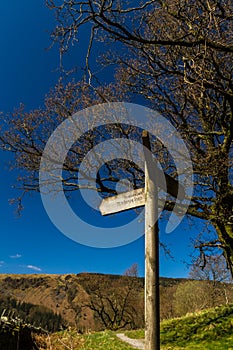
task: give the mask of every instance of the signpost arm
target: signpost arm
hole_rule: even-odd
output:
[[[144,147],[145,163],[145,350],[160,350],[160,313],[159,290],[159,230],[157,216],[158,218],[158,192],[156,184],[157,183],[158,169],[152,157],[148,131],[143,131],[142,138]]]

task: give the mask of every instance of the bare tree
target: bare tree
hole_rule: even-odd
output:
[[[124,328],[131,329],[143,327],[144,321],[143,304],[144,306],[143,291],[143,286],[138,277],[126,275],[127,276],[111,276],[111,281],[109,276],[99,275],[92,276],[92,277],[85,281],[85,288],[89,295],[89,300],[83,307],[87,307],[93,311],[96,322],[96,327],[99,329],[108,329],[115,330]]]
[[[199,248],[218,247],[223,249],[232,273],[233,257],[233,215],[232,208],[233,198],[232,175],[233,105],[232,63],[233,49],[232,35],[233,23],[233,6],[231,1],[206,1],[177,0],[136,2],[133,6],[130,1],[77,1],[71,6],[69,2],[63,2],[60,6],[54,1],[47,4],[55,10],[60,21],[52,37],[59,42],[63,51],[68,50],[72,39],[76,38],[81,27],[87,23],[91,28],[90,44],[87,54],[87,71],[91,82],[92,74],[88,61],[94,43],[105,40],[110,47],[110,51],[102,46],[104,64],[115,63],[118,69],[117,81],[121,88],[126,94],[126,89],[132,94],[143,96],[147,102],[165,115],[180,132],[189,146],[194,168],[196,185],[192,204],[189,209],[189,215],[210,221],[216,230],[217,235],[216,239],[199,242]]]
[[[233,27],[233,5],[231,0],[194,0],[149,0],[142,3],[137,0],[133,6],[131,1],[111,0],[60,1],[47,0],[47,5],[56,12],[57,25],[52,35],[53,40],[59,42],[61,57],[73,45],[78,44],[79,35],[84,28],[90,31],[90,40],[86,55],[86,74],[81,84],[69,84],[65,87],[59,84],[52,95],[46,99],[45,109],[27,113],[21,108],[14,117],[7,120],[0,139],[2,147],[16,153],[16,165],[28,170],[28,178],[22,180],[22,190],[38,190],[37,182],[38,166],[42,150],[49,135],[56,125],[75,111],[86,106],[101,102],[131,99],[140,96],[146,104],[161,112],[179,131],[189,147],[195,173],[195,188],[188,214],[210,222],[216,230],[216,237],[209,240],[200,239],[196,245],[202,250],[219,247],[223,250],[232,274],[233,271],[233,184],[232,173],[233,107],[232,59],[233,53],[232,31]],[[89,61],[93,49],[98,47],[101,54],[99,60],[103,66],[112,65],[116,68],[115,82],[107,86],[100,86]],[[77,159],[81,160],[85,150],[76,145],[67,159],[64,168],[67,173],[67,178],[63,179],[66,190],[77,189],[72,183],[78,170]],[[143,177],[142,172],[131,164],[123,163],[128,175],[133,173],[134,187],[138,186]],[[106,193],[114,192],[114,188],[108,187],[101,179],[97,179],[101,190]],[[163,166],[176,177],[176,171],[170,159]],[[126,130],[121,127],[121,132],[129,139],[136,130]],[[85,146],[87,151],[94,142],[93,133],[89,133],[89,144]],[[166,209],[171,211],[174,205],[173,201],[166,201]],[[160,156],[166,157],[163,147]],[[108,177],[113,173],[112,167]],[[158,155],[158,145],[155,149]]]
[[[161,320],[168,319],[170,319],[176,316],[174,302],[174,297],[177,287],[176,285],[170,285],[164,286],[160,285],[160,314]]]
[[[229,282],[232,280],[229,269],[227,267],[226,262],[222,254],[217,254],[213,255],[209,255],[211,256],[206,255],[201,258],[201,257],[196,258],[193,262],[190,268],[189,277],[194,279],[218,282]]]
[[[229,296],[233,293],[230,293],[232,288],[231,284],[232,278],[229,270],[227,267],[226,262],[222,254],[214,255],[205,255],[196,259],[191,266],[189,274],[189,278],[201,281],[206,281],[209,290],[208,294],[213,302],[211,306],[215,306],[220,304],[224,302],[227,304],[229,303]]]
[[[174,295],[174,307],[176,316],[181,316],[190,313],[196,312],[210,307],[208,289],[204,283],[200,281],[187,281],[179,284]]]
[[[125,276],[138,277],[138,265],[139,264],[135,263],[129,267],[125,272],[124,274]]]

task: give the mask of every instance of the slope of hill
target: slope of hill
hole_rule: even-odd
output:
[[[201,312],[174,319],[161,322],[161,350],[223,350],[232,350],[233,346],[233,304],[205,310]],[[123,349],[133,350],[133,347],[119,339],[116,332],[109,331],[99,332],[93,332],[83,335],[81,335],[72,330],[68,330],[61,332],[52,334],[50,338],[49,347],[47,345],[46,338],[41,344],[41,349],[62,350],[65,348],[71,348],[75,350],[103,350],[110,349],[114,350]],[[128,331],[124,332],[129,338],[144,339],[144,330],[138,330],[136,331]]]
[[[191,314],[181,317],[161,322],[161,343],[162,349],[190,349],[194,350],[198,349],[207,350],[229,350],[233,349],[233,304],[229,305],[225,305]],[[138,331],[126,331],[125,334],[130,337],[139,339],[144,337],[144,331],[140,330]]]
[[[205,343],[209,343],[213,341],[220,341],[229,337],[232,342],[233,338],[233,305],[228,305],[226,306],[220,306],[209,310],[205,310],[192,315],[188,315],[184,317],[167,321],[162,324],[161,331],[161,340],[163,344],[170,344],[174,342],[180,345],[183,345],[187,343],[192,344],[190,343],[196,344],[204,342]],[[231,344],[233,345],[233,341]]]
[[[39,275],[0,275],[0,298],[9,298],[14,299],[21,303],[30,303],[30,304],[43,306],[57,314],[58,314],[72,326],[76,326],[77,315],[79,315],[80,323],[80,327],[91,327],[91,319],[90,310],[80,309],[80,305],[85,299],[85,302],[89,298],[88,294],[79,282],[77,276],[73,275]]]
[[[143,297],[144,279],[142,278],[113,275],[108,275],[93,273],[81,273],[76,275],[72,274],[66,275],[45,275],[41,274],[21,275],[16,275],[0,274],[0,300],[3,300],[0,304],[4,305],[7,299],[9,303],[23,303],[36,305],[45,307],[61,317],[68,325],[77,327],[80,331],[84,331],[88,329],[100,329],[100,325],[96,325],[95,315],[96,311],[84,305],[90,305],[90,301],[97,298],[106,297],[106,292],[112,289],[112,293],[117,290],[120,290],[117,296],[120,301],[124,289],[129,288],[134,289],[134,294],[131,299],[136,298],[138,303],[143,307]],[[161,278],[161,285],[165,287],[179,284],[182,280],[176,279]],[[143,310],[142,311],[142,319],[143,317]]]
[[[15,311],[19,310],[18,304],[25,309],[29,310],[31,319],[35,314],[38,319],[38,312],[43,309],[49,315],[48,311],[52,312],[51,317],[58,316],[56,319],[66,326],[74,327],[80,332],[84,332],[88,330],[94,330],[126,328],[142,328],[144,325],[144,279],[135,277],[89,273],[81,273],[77,275],[44,275],[40,274],[24,275],[0,275],[0,314],[1,312],[1,305],[6,305],[6,300],[11,305],[17,305],[13,308]],[[160,278],[162,318],[168,318],[174,315],[173,298],[178,287],[191,281],[184,279],[178,279]],[[36,305],[40,308],[33,308],[32,305]]]

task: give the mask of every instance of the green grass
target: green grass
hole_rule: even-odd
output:
[[[143,339],[145,334],[144,330],[132,330],[128,331],[125,331],[124,334],[130,338],[137,339]]]
[[[84,350],[88,350],[130,350],[134,349],[129,345],[121,341],[116,337],[116,333],[109,331],[104,331],[106,332],[95,333],[88,335],[84,336],[85,340]]]
[[[196,314],[188,315],[184,317],[168,320],[161,323],[161,350],[217,350],[233,350],[233,305],[229,305],[203,311]],[[66,344],[67,348],[73,343],[73,350],[134,350],[131,346],[117,338],[117,332],[108,331],[102,332],[95,332],[83,335],[78,334],[74,331],[64,331],[56,334],[53,342],[54,346],[49,349],[63,350],[62,342]],[[125,331],[124,334],[131,338],[140,339],[144,339],[144,330],[137,330],[135,331]]]
[[[233,305],[228,306],[223,306],[208,310],[203,311],[196,314],[190,315],[180,318],[168,320],[161,323],[161,348],[165,350],[169,349],[181,349],[194,350],[198,349],[207,350],[217,349],[222,350],[233,350]],[[137,331],[130,331],[124,333],[131,338],[143,338],[145,333],[141,330]]]
[[[64,331],[52,334],[49,344],[47,338],[47,342],[42,349],[59,350],[69,349],[78,350],[133,350],[134,348],[118,339],[115,332],[110,331],[98,332],[93,332],[89,334],[81,335],[74,331],[70,330],[68,331]]]

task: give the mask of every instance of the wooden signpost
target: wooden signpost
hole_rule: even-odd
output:
[[[140,188],[135,190],[120,194],[116,196],[110,197],[107,198],[102,201],[100,206],[99,208],[102,215],[106,215],[115,213],[134,208],[139,207],[145,205],[145,193],[144,188]]]
[[[159,177],[162,171],[157,166],[152,157],[148,131],[143,131],[142,138],[144,147],[145,165],[145,189],[142,188],[117,195],[117,196],[107,198],[103,200],[100,206],[101,215],[107,215],[138,207],[145,205],[145,350],[160,350],[160,326],[159,283],[159,230],[157,216],[158,218],[158,190],[157,186]],[[166,181],[167,192],[176,198],[178,191],[178,182],[168,175],[164,174]]]
[[[152,158],[150,142],[148,133],[144,130],[142,137],[144,147],[145,165],[145,194],[146,198],[145,205],[145,350],[160,350],[160,309],[159,286],[159,241],[158,212],[158,189],[156,184],[158,184],[158,168]]]

